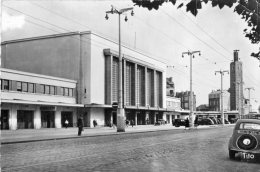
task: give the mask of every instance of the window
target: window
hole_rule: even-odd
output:
[[[35,91],[34,87],[35,87],[33,83],[29,83],[28,86],[28,92],[31,93],[35,93]]]
[[[17,82],[17,91],[22,91],[22,83],[18,81]]]
[[[40,87],[40,93],[44,94],[44,85],[41,84]]]
[[[22,92],[28,92],[28,83],[24,82],[22,82]]]
[[[2,81],[1,85],[2,83],[2,89],[5,90],[9,90],[9,80],[0,80]]]
[[[69,88],[69,96],[72,97],[73,95],[73,89],[71,88]]]
[[[64,88],[64,96],[68,96],[69,94],[69,89],[68,88]]]
[[[55,95],[55,87],[54,86],[50,86],[50,94]]]
[[[260,124],[252,123],[241,123],[239,128],[242,129],[247,129],[256,130],[260,130]]]
[[[45,89],[44,93],[46,94],[50,94],[50,86],[49,85],[45,85]]]

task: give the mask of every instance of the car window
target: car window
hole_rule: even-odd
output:
[[[252,123],[241,123],[239,129],[247,129],[260,130],[260,124]]]

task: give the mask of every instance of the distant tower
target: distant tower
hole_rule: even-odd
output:
[[[243,74],[242,63],[240,60],[239,62],[238,53],[239,50],[234,50],[234,61],[230,63],[230,109],[233,110],[239,110],[239,101],[241,109],[243,109],[243,104],[244,104],[243,100],[244,96],[243,95]],[[240,98],[240,102],[239,100]]]

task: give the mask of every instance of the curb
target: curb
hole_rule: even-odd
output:
[[[73,139],[77,139],[89,137],[96,137],[103,136],[116,135],[127,134],[144,133],[152,132],[165,131],[175,130],[178,131],[189,131],[211,129],[219,127],[232,127],[232,125],[224,126],[218,126],[214,125],[216,126],[211,126],[203,128],[191,129],[186,130],[180,129],[168,128],[170,129],[152,130],[134,131],[122,132],[104,133],[88,135],[76,136],[72,136],[56,138],[49,138],[41,139],[29,140],[7,141],[1,142],[1,145],[14,144],[22,143],[37,142],[43,141],[60,140]]]

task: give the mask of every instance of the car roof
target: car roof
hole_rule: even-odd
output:
[[[247,122],[252,123],[259,123],[260,125],[260,120],[258,119],[238,119],[237,123]]]

